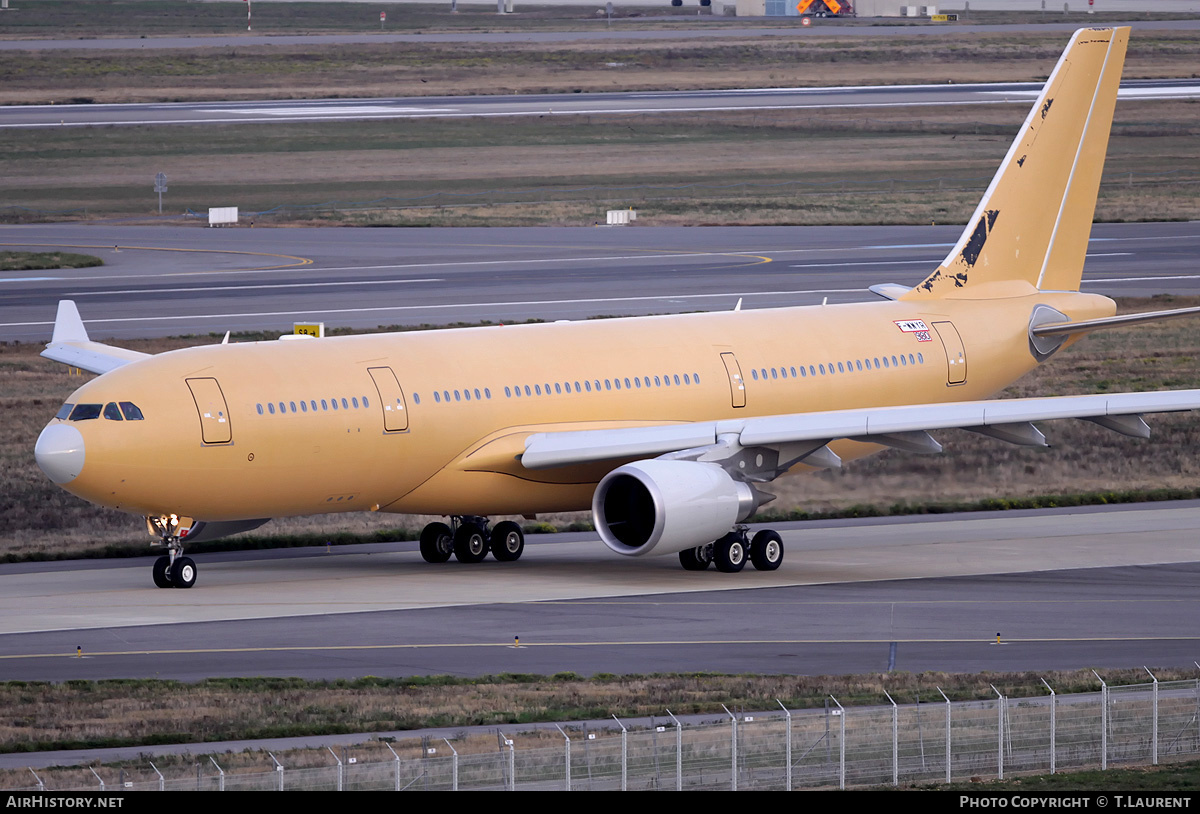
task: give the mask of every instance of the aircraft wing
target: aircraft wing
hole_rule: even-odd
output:
[[[121,366],[148,357],[148,354],[98,343],[90,340],[74,302],[69,300],[59,301],[54,329],[51,341],[40,356],[94,373],[102,374]]]
[[[1136,437],[1149,437],[1149,428],[1141,418],[1142,414],[1200,409],[1200,390],[1089,395],[877,407],[626,428],[536,433],[529,436],[520,461],[529,470],[601,461],[662,456],[677,459],[727,461],[746,448],[768,448],[780,453],[776,462],[754,480],[770,480],[799,461],[820,466],[839,466],[841,461],[824,446],[838,438],[875,443],[916,452],[940,453],[941,445],[928,435],[929,431],[952,428],[971,430],[1015,444],[1046,447],[1045,437],[1031,422],[1067,418],[1088,420],[1120,433]]]

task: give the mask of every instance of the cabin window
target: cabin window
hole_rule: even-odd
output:
[[[413,395],[414,403],[418,405],[421,403],[419,394],[414,392]]]
[[[562,389],[560,383],[556,382],[554,386],[555,392],[557,394],[562,394]],[[548,393],[548,387],[547,390]]]
[[[885,368],[889,368],[889,364],[887,356],[883,357],[883,367]]]
[[[843,373],[846,372],[844,366],[842,362],[838,362],[837,364],[838,370],[839,373]]]
[[[821,375],[825,375],[825,366],[823,363],[819,365],[819,368]]]
[[[759,378],[758,370],[756,369],[752,369],[752,379],[756,382]]]
[[[922,353],[918,353],[917,355],[918,363],[923,364],[924,364],[923,354]]]
[[[273,403],[268,403],[267,406],[268,412],[272,415],[274,415],[276,411],[275,407]]]
[[[629,378],[626,377],[624,381],[625,387],[627,390],[630,389],[630,382]]]
[[[641,389],[641,381],[639,378],[635,377],[633,381],[637,389]]]
[[[143,420],[144,417],[140,409],[134,403],[125,401],[127,402],[120,402],[119,405],[123,413],[126,420]],[[261,407],[259,411],[261,414]]]
[[[331,402],[331,406],[334,411],[338,411],[338,404],[337,399],[331,399],[330,402]]]
[[[355,409],[359,409],[359,404],[358,399],[357,397],[352,397],[352,404]]]
[[[897,368],[898,364],[897,357],[894,354],[891,358],[892,366]]]
[[[490,400],[492,397],[491,393],[489,388],[484,388],[484,395],[486,399]]]
[[[689,374],[684,373],[684,384],[688,384],[689,385],[692,383]]]
[[[307,412],[307,403],[301,400],[300,404],[301,412]]]
[[[863,369],[862,361],[860,360],[856,360],[855,363],[857,369],[860,373]]]
[[[291,412],[296,414],[297,410],[296,404],[294,401],[290,402],[289,403]]]
[[[259,404],[256,404],[257,412],[259,415],[263,415],[264,411],[263,407],[261,403],[257,403]]]
[[[326,400],[322,398],[321,403],[321,409],[325,411],[329,410],[328,409],[328,405]]]
[[[801,377],[806,377],[807,373],[806,368],[802,365],[799,369],[799,370]]]
[[[105,419],[119,421],[123,420],[117,404],[115,402],[111,402],[104,406],[103,415]]]

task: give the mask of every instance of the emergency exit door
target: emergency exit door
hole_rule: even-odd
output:
[[[951,322],[945,321],[943,322],[934,322],[933,326],[942,342],[945,351],[947,362],[947,382],[949,386],[965,384],[967,373],[965,350],[962,340],[957,330]]]
[[[228,408],[222,391],[219,384],[215,378],[193,378],[186,381],[198,410],[202,439],[205,444],[223,444],[230,443],[232,439]]]
[[[408,421],[404,395],[393,370],[389,367],[373,367],[368,369],[378,392],[383,416],[385,432],[394,432],[408,430]]]
[[[746,407],[746,388],[739,364],[733,352],[722,352],[721,357],[727,371],[731,393],[731,403],[734,408]]]

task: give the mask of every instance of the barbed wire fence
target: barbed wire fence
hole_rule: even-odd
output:
[[[727,714],[727,722],[685,725],[668,713],[672,722],[635,729],[620,722],[602,733],[583,725],[559,725],[562,745],[522,748],[502,730],[495,752],[460,754],[451,740],[422,741],[421,757],[404,757],[388,744],[393,760],[358,763],[333,755],[328,766],[289,768],[271,755],[275,771],[224,772],[216,757],[202,758],[186,776],[166,777],[155,768],[155,781],[123,782],[93,770],[101,790],[141,791],[572,790],[779,790],[922,784],[1124,765],[1152,765],[1200,756],[1200,679],[1159,682],[1151,674],[1149,682],[1080,693],[1057,695],[1047,683],[1045,697],[1010,698],[997,691],[994,699],[952,702],[944,694],[935,701],[847,708],[831,697],[825,709],[791,710]],[[38,778],[38,784],[21,791],[95,791],[97,787],[50,788]]]

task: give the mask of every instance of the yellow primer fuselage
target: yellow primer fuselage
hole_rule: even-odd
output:
[[[1028,323],[1035,305],[1047,305],[1076,320],[1110,316],[1116,309],[1108,298],[1071,292],[1043,292],[1021,282],[978,299],[942,298],[639,318],[218,345],[169,352],[120,367],[77,389],[71,403],[135,402],[146,417],[141,421],[90,420],[70,422],[83,435],[87,458],[80,474],[63,488],[98,504],[142,515],[174,514],[215,521],[368,510],[408,513],[495,515],[587,509],[598,480],[623,460],[531,472],[519,461],[526,437],[534,432],[619,427],[879,406],[971,400],[989,397],[1038,365],[1029,348]],[[832,446],[846,460],[876,451],[875,445],[842,440]],[[396,394],[379,385],[389,367],[403,395],[387,417],[383,408]],[[217,391],[225,406],[219,427],[204,393]],[[924,335],[896,324],[917,320],[930,330]]]

